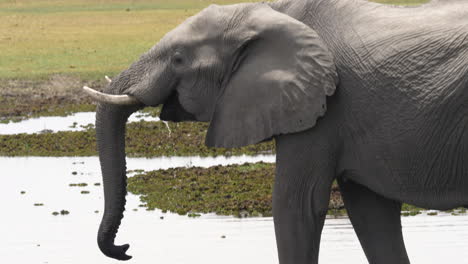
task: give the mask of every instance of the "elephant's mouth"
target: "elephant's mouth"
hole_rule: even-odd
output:
[[[183,121],[191,121],[196,120],[196,117],[192,114],[186,111],[182,105],[180,104],[179,97],[177,90],[170,95],[168,99],[164,104],[160,115],[160,119],[164,121],[180,122]]]

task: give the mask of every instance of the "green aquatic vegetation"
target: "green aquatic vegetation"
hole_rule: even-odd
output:
[[[426,214],[430,216],[434,216],[438,215],[438,212],[434,211],[433,212],[429,212]]]
[[[61,210],[60,213],[62,215],[66,215],[70,214],[70,212],[66,210]]]
[[[42,203],[34,203],[34,206],[44,206],[44,204]]]
[[[246,163],[242,165],[218,166],[207,168],[178,168],[152,171],[138,174],[128,179],[128,191],[141,196],[142,205],[150,209],[158,208],[165,212],[169,211],[184,215],[186,214],[190,217],[196,217],[200,213],[209,213],[213,212],[222,215],[233,215],[238,217],[257,216],[272,216],[271,202],[275,165],[267,163],[260,162],[258,163]],[[336,205],[336,207],[330,207],[330,214],[339,215],[343,214],[341,198],[337,186],[333,186],[331,199],[336,201],[331,202],[329,206]]]
[[[94,183],[94,186],[100,186],[102,184],[100,183]]]
[[[195,213],[188,213],[187,216],[189,217],[196,218],[201,216],[201,214]]]
[[[78,174],[75,170],[74,172],[73,170],[72,175],[77,175]]]
[[[70,214],[70,212],[66,210],[62,210],[59,212],[56,211],[52,212],[52,215],[56,216],[59,215],[66,215]]]
[[[86,183],[70,183],[69,186],[72,187],[85,187],[89,185]]]
[[[206,156],[256,154],[274,153],[274,145],[272,141],[240,148],[231,149],[215,148],[209,148],[204,145],[204,140],[208,126],[206,123],[169,123],[171,131],[170,135],[165,124],[161,122],[151,122],[141,121],[127,124],[126,145],[127,155],[135,157],[178,156],[188,156],[193,155]],[[89,129],[85,131],[64,131],[55,133],[39,134],[0,135],[0,155],[7,156],[88,156],[97,155],[96,148],[95,129]]]
[[[21,191],[20,194],[24,195],[26,192],[25,191]]]
[[[226,166],[217,166],[209,168],[181,168],[153,171],[136,175],[128,179],[128,190],[133,193],[142,195],[141,199],[149,209],[159,208],[180,214],[195,213],[205,213],[214,212],[224,215],[239,215],[243,211],[251,213],[256,211],[266,216],[271,214],[271,196],[274,164],[258,163],[254,165],[250,164]]]
[[[422,213],[420,212],[425,210],[425,209],[408,204],[404,204],[402,205],[401,214],[403,216],[414,216],[420,214]]]
[[[80,192],[82,193],[80,194],[89,194],[90,192],[91,191],[84,190]]]

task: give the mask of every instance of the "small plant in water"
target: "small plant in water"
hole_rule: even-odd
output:
[[[56,216],[59,215],[59,212],[54,211],[53,213],[52,211],[52,215]]]
[[[84,190],[80,192],[82,193],[80,194],[89,194],[90,192],[86,190]]]
[[[188,217],[197,218],[195,217],[200,217],[201,215],[202,214],[194,213],[188,213]]]
[[[70,212],[66,210],[61,210],[60,213],[62,215],[68,215]]]
[[[25,191],[21,191],[20,194],[22,194],[22,195],[26,193]]]
[[[69,186],[72,187],[85,187],[89,185],[86,183],[70,183]]]
[[[42,203],[35,203],[34,206],[44,206],[44,204]]]

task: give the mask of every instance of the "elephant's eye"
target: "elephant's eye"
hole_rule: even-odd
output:
[[[173,55],[173,58],[172,59],[174,66],[179,67],[183,65],[184,63],[184,59],[181,53],[177,52]]]

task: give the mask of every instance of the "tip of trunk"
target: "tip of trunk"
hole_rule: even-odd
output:
[[[132,256],[126,254],[126,252],[129,248],[129,244],[119,245],[115,245],[113,241],[110,241],[106,239],[102,239],[98,236],[98,244],[100,249],[102,253],[108,257],[123,261],[128,260],[132,258]]]

